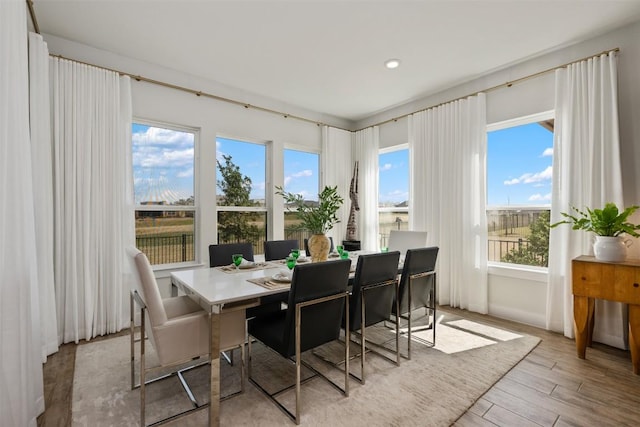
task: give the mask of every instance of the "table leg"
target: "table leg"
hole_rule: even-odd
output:
[[[594,299],[581,296],[574,296],[574,327],[577,353],[578,357],[585,360],[586,347],[589,340],[590,324],[593,318],[594,304]]]
[[[210,397],[209,420],[209,426],[219,426],[220,422],[220,349],[220,314],[216,313],[210,313],[210,359],[211,363],[210,380]]]
[[[633,373],[637,375],[640,374],[640,305],[629,304],[628,308],[629,324],[629,345],[632,362]]]

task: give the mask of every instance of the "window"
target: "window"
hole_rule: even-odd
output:
[[[132,127],[132,152],[135,202],[136,246],[146,254],[152,264],[165,264],[195,261],[194,245],[196,202],[194,195],[194,163],[195,131],[151,124],[134,123]]]
[[[551,112],[489,126],[487,138],[487,211],[488,235],[488,261],[547,267],[548,262],[549,221],[551,198],[553,141],[554,120]]]
[[[263,244],[267,234],[267,211],[265,194],[266,176],[266,146],[262,144],[218,137],[216,141],[217,221],[218,243],[249,242],[253,244],[254,253],[259,254],[263,253]]]
[[[317,203],[318,199],[319,185],[319,154],[289,149],[284,149],[284,188],[285,192],[300,194],[310,203]],[[296,227],[299,223],[295,212],[284,211],[284,239],[298,239],[300,248],[304,247],[303,243],[304,239],[309,237],[310,233],[305,230],[301,230]]]
[[[404,230],[408,230],[409,220],[408,202],[409,194],[409,151],[407,146],[403,145],[392,149],[381,150],[379,156],[379,221],[380,247],[386,247],[389,234],[391,229]]]

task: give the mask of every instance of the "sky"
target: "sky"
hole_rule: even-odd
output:
[[[528,205],[550,205],[553,133],[535,123],[488,132],[487,167],[487,206]],[[172,202],[193,195],[194,184],[193,169],[194,147],[194,134],[191,133],[133,124],[133,159],[136,202],[167,198]],[[261,144],[237,141],[218,137],[216,143],[218,160],[223,161],[222,155],[230,155],[243,174],[249,176],[252,181],[251,199],[261,200],[265,198],[265,170],[266,147]],[[379,159],[379,201],[382,206],[402,203],[408,199],[409,177],[408,148],[380,154]],[[308,200],[316,200],[319,189],[319,154],[285,149],[284,156],[284,175],[285,191],[301,194]],[[215,164],[217,178],[222,179]]]
[[[488,132],[487,165],[487,206],[527,205],[550,206],[551,200],[551,195],[553,143],[553,133],[536,123],[524,125]]]
[[[136,203],[151,201],[167,200],[172,203],[182,199],[186,199],[194,194],[193,160],[194,156],[194,134],[192,133],[147,126],[134,123],[132,127],[132,151],[134,186],[135,199]]]
[[[380,154],[379,159],[379,205],[382,206],[396,205],[408,200],[409,178],[409,164],[408,149],[404,149]]]

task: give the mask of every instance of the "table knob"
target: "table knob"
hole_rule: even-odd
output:
[[[640,285],[637,283],[633,283],[633,287],[638,288]]]
[[[585,278],[587,277],[583,276],[582,275],[581,280],[585,281],[587,279]]]

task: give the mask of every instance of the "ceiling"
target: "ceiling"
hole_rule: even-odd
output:
[[[587,39],[640,19],[640,1],[524,0],[368,1],[364,0],[224,1],[92,0],[88,1],[34,0],[35,13],[41,32],[173,69],[239,89],[239,93],[254,93],[294,106],[355,121],[475,78],[489,72],[555,49]],[[400,58],[401,66],[394,70],[387,70],[383,64],[389,58]]]

